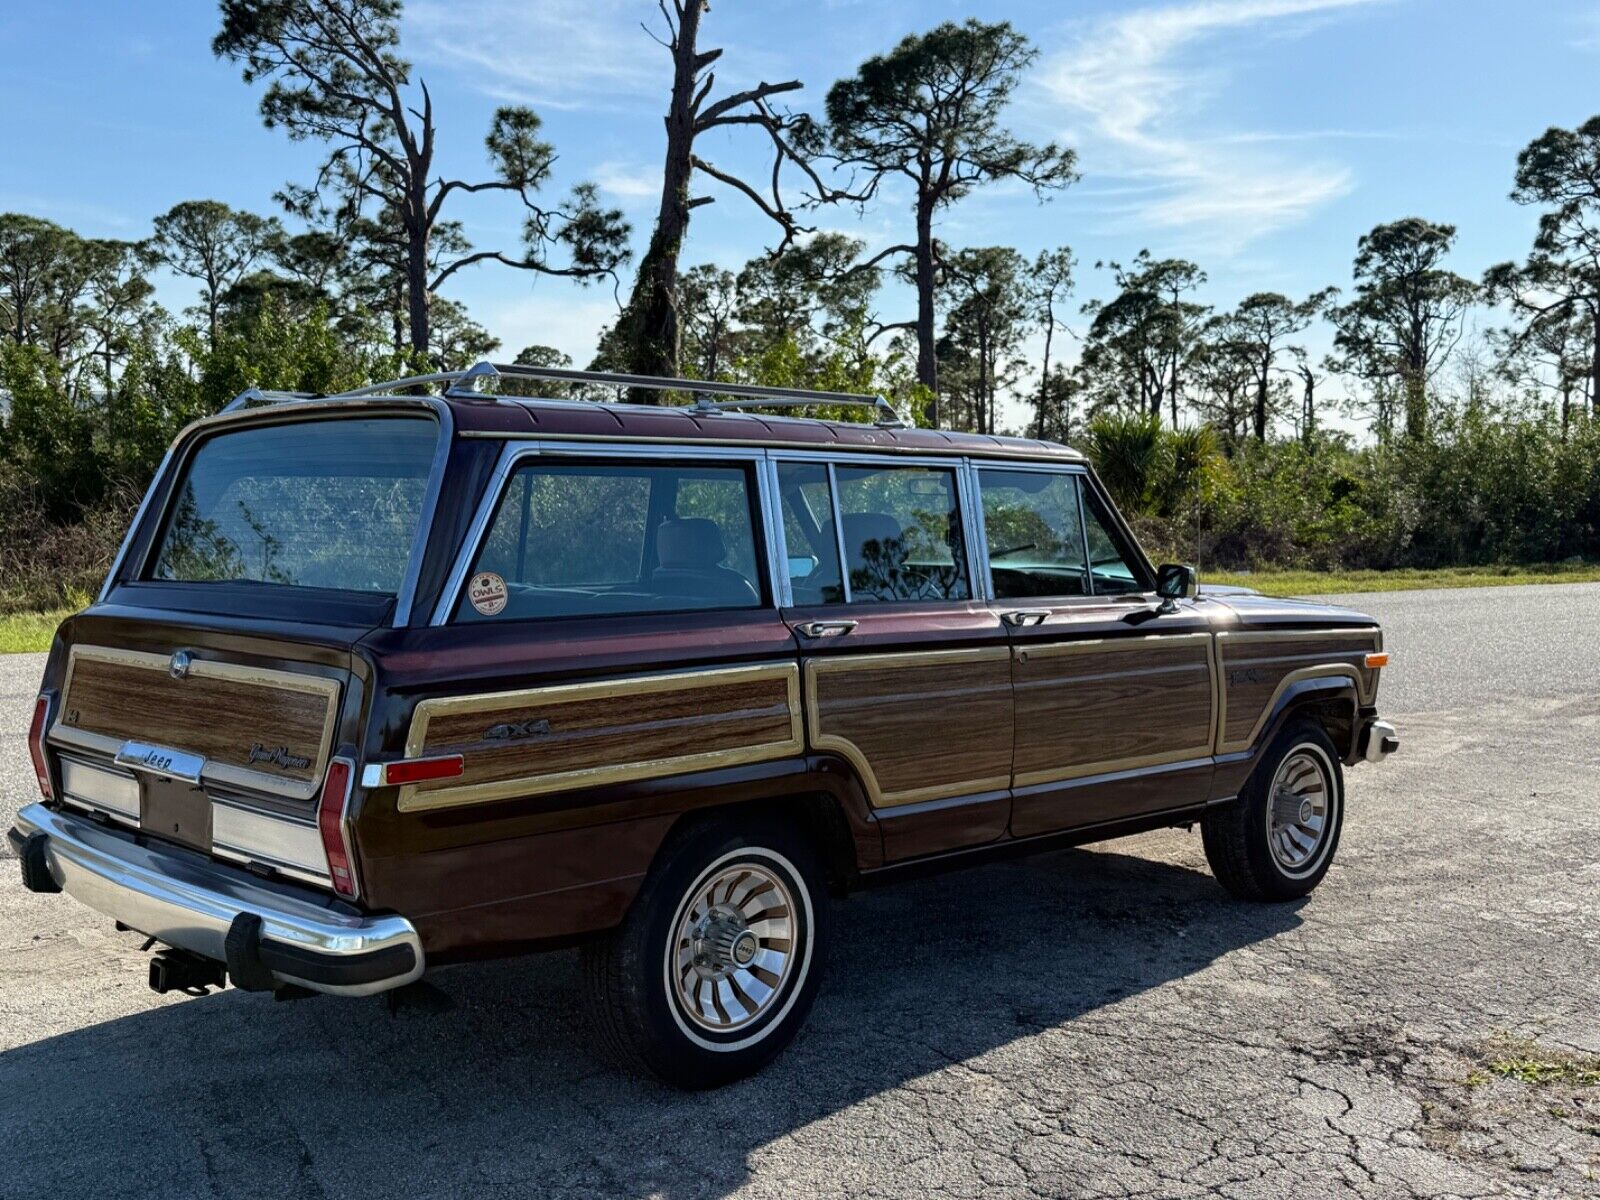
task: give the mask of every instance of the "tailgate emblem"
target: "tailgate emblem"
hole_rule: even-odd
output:
[[[307,757],[291,754],[287,746],[267,746],[260,742],[254,742],[247,753],[247,763],[253,765],[257,763],[266,763],[283,770],[293,770],[304,769],[310,765],[310,761]]]
[[[525,738],[549,735],[552,731],[549,720],[540,718],[519,722],[500,723],[492,726],[483,733],[484,740],[494,741],[503,740],[520,740]]]
[[[169,675],[175,679],[183,679],[188,675],[191,665],[191,655],[186,651],[180,650],[172,654],[168,666]]]

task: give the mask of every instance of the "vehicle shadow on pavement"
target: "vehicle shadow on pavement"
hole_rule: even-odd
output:
[[[948,1091],[974,1079],[1000,1089],[1027,1078],[1058,1093],[1072,1091],[1072,1042],[1055,1031],[1126,998],[1193,974],[1219,957],[1299,925],[1298,906],[1233,903],[1204,872],[1102,849],[1067,851],[857,895],[835,908],[837,944],[816,1010],[795,1044],[760,1076],[714,1092],[683,1094],[613,1071],[593,1058],[584,1031],[575,953],[450,968],[432,977],[455,1003],[449,1012],[392,1011],[383,1000],[314,999],[286,1004],[238,991],[174,1003],[0,1054],[0,1142],[8,1149],[0,1196],[410,1197],[468,1195],[717,1197],[759,1177],[780,1195],[799,1164],[834,1159],[832,1179],[849,1179],[849,1159],[866,1160],[895,1139],[896,1112],[927,1139],[916,1090]],[[1040,1063],[1060,1075],[1039,1082]]]

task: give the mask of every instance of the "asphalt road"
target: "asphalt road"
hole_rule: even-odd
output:
[[[441,1012],[325,998],[282,1004],[244,993],[161,999],[146,991],[139,943],[68,900],[25,894],[10,863],[0,863],[0,1197],[361,1197],[1099,1196],[1358,1197],[1600,1196],[1600,1088],[1526,1084],[1480,1072],[1495,1057],[1600,1049],[1600,584],[1350,597],[1385,623],[1393,659],[1379,701],[1405,739],[1401,755],[1352,772],[1346,833],[1333,871],[1309,901],[1281,907],[1232,903],[1207,875],[1197,835],[1164,832],[852,897],[841,905],[831,972],[806,1032],[766,1074],[712,1094],[682,1095],[607,1070],[585,1048],[571,954],[455,968],[435,976],[454,1008]],[[0,826],[34,788],[22,739],[41,658],[0,658]],[[1506,1050],[1507,1036],[1535,1040],[1538,1050]]]

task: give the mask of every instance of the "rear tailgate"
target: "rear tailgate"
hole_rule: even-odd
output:
[[[70,620],[61,630],[61,679],[46,741],[56,761],[61,800],[125,828],[290,879],[328,886],[328,863],[316,822],[316,801],[329,761],[341,745],[357,741],[366,667],[350,650],[368,628],[305,627],[301,640],[262,636],[261,625],[207,618],[193,624],[124,612],[113,616],[92,612]]]
[[[229,788],[268,793],[306,802],[314,796],[331,749],[341,683],[336,679],[307,673],[196,657],[193,651],[180,648],[164,653],[79,644],[70,647],[59,717],[51,728],[51,742],[133,767],[174,766],[156,761],[164,750],[194,759],[192,771],[180,767],[170,773]]]

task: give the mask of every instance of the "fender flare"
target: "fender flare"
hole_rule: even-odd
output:
[[[1359,724],[1357,718],[1360,706],[1359,690],[1353,675],[1329,674],[1297,680],[1286,688],[1277,698],[1252,748],[1252,757],[1258,757],[1289,722],[1307,710],[1336,711],[1348,719],[1348,730],[1345,734],[1327,726],[1327,721],[1321,721],[1343,760],[1347,762],[1354,753]]]

